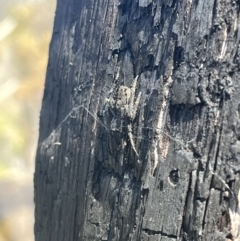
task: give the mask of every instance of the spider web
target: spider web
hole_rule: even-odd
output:
[[[59,139],[59,134],[58,132],[66,121],[70,118],[74,118],[73,119],[77,118],[77,117],[76,113],[82,108],[83,109],[100,125],[108,132],[114,132],[111,128],[111,126],[109,125],[104,124],[100,119],[100,118],[93,113],[86,107],[84,105],[80,105],[76,107],[73,107],[72,109],[65,117],[60,123],[49,135],[49,136],[39,143],[38,147],[40,147],[45,144],[50,144],[61,145],[61,143],[55,140]],[[181,140],[168,133],[161,128],[146,126],[144,127],[134,127],[134,130],[140,130],[138,129],[145,130],[158,131],[158,134],[162,134],[164,135],[175,142],[179,143],[182,147],[187,148],[187,144],[186,144]],[[141,140],[145,140],[151,142],[153,142],[150,137],[137,136],[132,133],[133,138],[136,139]],[[191,110],[190,110],[186,107],[179,107],[177,108],[187,113],[197,113]],[[127,125],[120,126],[124,129],[125,127],[127,130]],[[196,137],[193,138],[193,139],[187,142],[188,143],[192,142]],[[216,135],[218,134],[211,133],[211,135]]]

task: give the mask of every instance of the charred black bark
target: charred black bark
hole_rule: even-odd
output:
[[[35,233],[36,241],[116,240],[159,240],[163,241],[178,240],[239,240],[240,213],[238,204],[240,163],[240,99],[239,30],[240,22],[238,1],[202,0],[198,1],[186,0],[89,0],[71,1],[58,0],[40,120],[40,135],[36,159],[35,184]]]

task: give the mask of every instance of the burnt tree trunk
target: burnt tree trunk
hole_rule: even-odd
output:
[[[58,0],[40,120],[40,135],[36,159],[35,184],[35,241],[54,241],[99,240],[120,241],[221,240],[239,240],[240,215],[238,202],[240,165],[240,52],[239,48],[240,30],[239,1],[227,0],[85,0],[72,1]]]

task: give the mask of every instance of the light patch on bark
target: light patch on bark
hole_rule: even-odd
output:
[[[237,203],[236,207],[230,208],[229,211],[231,223],[231,232],[234,241],[240,241],[240,190],[239,190],[237,199]]]
[[[225,29],[223,33],[223,39],[224,37],[223,42],[221,52],[219,59],[223,59],[223,58],[225,55],[227,47],[227,42],[226,44],[227,36],[227,27],[225,27]]]
[[[158,150],[157,152],[158,147],[160,148],[163,159],[165,159],[167,155],[169,146],[169,139],[164,137],[166,136],[165,135],[162,129],[163,129],[164,123],[164,114],[166,109],[168,105],[168,103],[167,96],[168,98],[170,88],[168,87],[172,85],[173,80],[171,76],[172,76],[172,72],[171,72],[163,91],[163,93],[165,97],[162,103],[162,104],[158,119],[157,128],[158,131],[162,132],[162,133],[158,142],[157,141],[155,146],[154,153],[154,166],[153,171],[154,171],[158,164]]]

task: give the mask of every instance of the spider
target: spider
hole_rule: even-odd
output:
[[[141,91],[135,99],[136,83],[137,85],[138,75],[134,80],[132,85],[130,89],[129,87],[123,85],[119,87],[116,99],[115,100],[111,98],[109,101],[110,105],[121,113],[121,118],[127,117],[130,121],[130,122],[127,126],[128,136],[133,150],[138,157],[139,155],[136,149],[135,144],[133,140],[132,129],[132,123],[136,117],[138,108],[140,103],[141,95]]]

